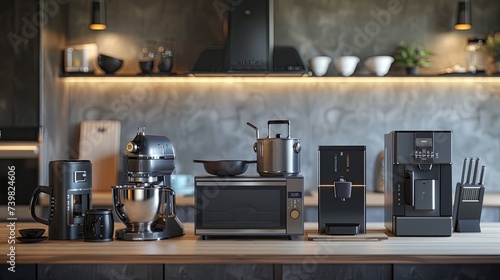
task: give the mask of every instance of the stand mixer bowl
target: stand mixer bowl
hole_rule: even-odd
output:
[[[173,193],[172,189],[161,187],[138,187],[134,185],[127,185],[123,186],[116,186],[112,188],[113,198],[113,205],[115,212],[120,220],[126,225],[126,232],[133,233],[141,232],[146,233],[156,232],[156,224],[164,222],[168,215],[174,214]]]

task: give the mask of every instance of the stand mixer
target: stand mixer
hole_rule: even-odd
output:
[[[170,176],[175,168],[175,151],[170,141],[166,136],[150,135],[145,135],[145,127],[140,127],[135,138],[126,145],[127,157],[128,183],[121,186],[112,187],[114,210],[120,220],[126,225],[126,229],[120,229],[115,232],[116,239],[127,240],[157,240],[175,237],[184,235],[184,229],[175,212],[175,193],[170,186]]]

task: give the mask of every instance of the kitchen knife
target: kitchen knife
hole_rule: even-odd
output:
[[[466,172],[467,158],[464,158],[463,166],[462,170],[461,181],[462,186],[464,184],[465,174]]]
[[[471,178],[472,169],[473,161],[475,159],[471,158],[470,158],[469,162],[469,166],[468,171],[466,184],[471,184],[471,180],[470,182]]]
[[[480,176],[479,181],[479,185],[483,185],[483,181],[484,177],[485,166],[483,165],[482,167]]]
[[[477,157],[475,160],[475,164],[473,176],[472,181],[472,183],[470,184],[475,185],[476,183],[476,181],[478,169],[480,158]]]

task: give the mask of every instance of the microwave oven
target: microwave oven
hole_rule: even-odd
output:
[[[211,236],[284,236],[292,239],[296,236],[304,236],[304,185],[302,176],[272,177],[246,176],[221,177],[213,176],[196,176],[194,193],[195,207],[195,235],[202,236],[203,239],[207,239]]]

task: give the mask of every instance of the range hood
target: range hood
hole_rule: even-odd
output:
[[[223,24],[224,46],[214,46],[203,51],[199,56],[191,72],[195,76],[300,76],[305,75],[307,70],[300,56],[295,48],[287,46],[274,46],[274,0],[239,0],[236,5],[234,0],[226,0],[228,10],[225,14]]]

